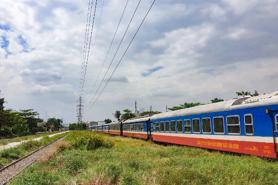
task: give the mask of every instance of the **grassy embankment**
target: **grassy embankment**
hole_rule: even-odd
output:
[[[22,144],[16,147],[11,148],[3,150],[0,151],[0,168],[4,167],[5,166],[13,161],[18,159],[39,148],[49,143],[66,135],[68,133],[66,133],[62,134],[56,135],[52,137],[49,137],[46,135],[40,137],[44,137],[39,141],[29,141]]]
[[[197,184],[232,184],[236,185],[241,184],[259,185],[266,184],[278,184],[278,163],[255,157],[226,154],[194,148],[174,146],[163,146],[140,140],[92,134],[92,132],[71,132],[66,139],[68,143],[60,148],[59,152],[48,159],[35,164],[26,170],[12,181],[11,185],[29,185],[34,184],[38,185],[67,184],[102,185],[118,184],[133,185],[140,184],[153,185],[157,184],[166,185]]]
[[[3,145],[5,145],[12,142],[19,142],[24,140],[28,140],[44,136],[54,134],[59,132],[56,131],[54,132],[46,133],[42,133],[33,135],[21,136],[22,137],[6,138],[0,139],[0,146]]]

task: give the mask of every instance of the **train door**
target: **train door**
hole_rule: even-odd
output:
[[[278,110],[272,110],[266,109],[266,112],[270,117],[272,121],[273,138],[274,148],[275,153],[276,151],[276,158],[278,158]]]
[[[152,128],[151,121],[149,120],[146,121],[147,127],[147,140],[152,140]]]

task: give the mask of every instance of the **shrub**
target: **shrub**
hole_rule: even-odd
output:
[[[86,134],[79,132],[74,132],[66,139],[71,142],[72,147],[76,148],[77,149],[93,150],[97,149],[101,147],[107,148],[111,148],[113,146],[113,142],[109,141],[111,140],[106,139],[103,137],[92,133]]]
[[[31,169],[26,172],[29,175],[23,175],[19,176],[16,180],[11,183],[11,185],[47,185],[51,185],[55,184],[55,183],[59,178],[53,174],[50,173],[46,171],[41,171],[38,169]]]
[[[138,179],[133,175],[131,174],[133,173],[127,173],[129,174],[125,174],[123,177],[121,184],[124,185],[138,185],[140,184]]]
[[[193,170],[185,168],[169,167],[163,167],[159,173],[160,174],[158,177],[159,184],[167,185],[171,185],[190,184],[210,184],[209,179],[204,175],[206,174],[200,174],[197,170]]]
[[[86,162],[83,158],[76,156],[72,156],[72,158],[68,158],[65,162],[65,166],[64,166],[66,171],[71,174],[77,174],[79,171],[80,170],[85,168],[86,166]]]
[[[22,147],[23,149],[29,151],[37,148],[41,146],[41,143],[38,141],[29,141],[24,143],[23,142]]]
[[[112,164],[108,166],[107,175],[111,180],[112,185],[113,184],[117,184],[118,181],[123,170],[120,166],[113,164]]]
[[[10,161],[8,159],[4,158],[0,158],[0,168],[2,168]]]
[[[19,159],[23,152],[23,151],[18,148],[12,148],[4,150],[0,153],[1,157],[9,159]]]
[[[111,141],[106,140],[103,138],[99,136],[95,136],[90,138],[89,137],[86,149],[89,150],[94,150],[101,147],[110,148],[114,145],[113,144]]]

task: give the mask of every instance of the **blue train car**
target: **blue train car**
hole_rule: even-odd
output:
[[[127,121],[123,122],[123,130],[122,134],[123,136],[136,138],[145,139],[147,140],[149,137],[150,136],[148,132],[150,130],[149,128],[150,124],[149,123],[150,117],[141,117],[143,118],[138,118],[126,120]]]
[[[154,141],[205,148],[223,151],[233,152],[253,155],[271,158],[277,158],[278,149],[278,131],[278,92],[274,93],[255,97],[245,97],[211,104],[203,105],[181,110],[158,114],[151,117],[150,122],[152,130],[151,137]]]
[[[98,126],[95,130],[115,135],[145,139],[151,139],[156,142],[167,143],[190,146],[237,153],[253,155],[270,158],[277,158],[278,150],[278,92],[254,97],[245,97],[216,103],[208,104],[180,110],[157,114],[150,117],[138,118],[127,120],[122,123],[116,123],[103,126]]]

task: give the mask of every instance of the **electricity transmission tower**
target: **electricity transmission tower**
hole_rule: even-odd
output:
[[[83,115],[82,112],[83,114],[83,107],[84,107],[82,102],[82,98],[80,95],[77,107],[77,115],[78,123],[82,123],[82,119]]]

